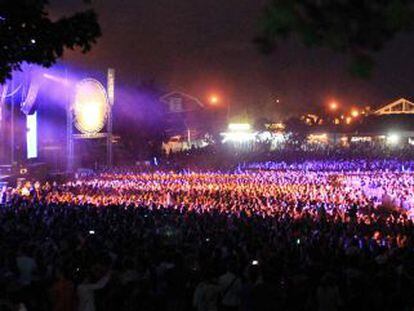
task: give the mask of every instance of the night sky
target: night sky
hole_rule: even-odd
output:
[[[167,90],[182,90],[205,100],[212,92],[218,94],[226,102],[230,102],[233,107],[239,107],[239,111],[245,108],[257,115],[270,114],[274,117],[284,117],[288,113],[305,111],[334,99],[342,105],[351,107],[355,105],[378,107],[400,97],[414,98],[414,64],[412,60],[414,53],[414,35],[401,35],[387,45],[386,49],[376,56],[377,65],[371,80],[362,80],[352,77],[347,70],[347,57],[322,49],[308,49],[292,41],[284,42],[270,57],[260,54],[252,41],[258,30],[258,20],[266,0],[100,0],[92,3],[98,13],[103,35],[90,54],[66,53],[64,62],[81,70],[99,70],[111,66],[117,70],[118,83],[134,85],[138,79],[153,79]],[[81,7],[85,7],[80,0],[54,0],[52,4],[53,15],[68,14]],[[279,104],[273,103],[264,109],[256,109],[263,103],[270,103],[273,97],[281,98]]]

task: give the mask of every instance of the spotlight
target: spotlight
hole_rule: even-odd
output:
[[[395,133],[391,134],[390,133],[387,137],[387,142],[392,145],[395,145],[399,143],[400,141],[400,135],[399,135]]]
[[[251,125],[247,123],[231,123],[228,125],[228,129],[232,131],[249,131],[251,129]]]

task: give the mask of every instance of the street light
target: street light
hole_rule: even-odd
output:
[[[354,117],[354,118],[359,116],[359,111],[355,109],[354,108],[351,112],[351,116]]]
[[[208,98],[208,101],[211,106],[220,106],[223,108],[227,107],[227,120],[231,119],[230,118],[230,102],[228,101],[225,102],[227,103],[223,103],[223,100],[219,96],[215,94],[211,94]]]
[[[211,104],[215,105],[218,104],[219,100],[218,96],[214,95],[210,96],[210,100],[209,98]]]
[[[330,110],[335,111],[338,109],[338,104],[335,102],[331,102],[329,106]]]

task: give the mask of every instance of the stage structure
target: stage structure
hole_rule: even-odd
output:
[[[102,139],[106,139],[107,153],[107,166],[111,167],[113,162],[112,141],[112,108],[114,104],[114,85],[115,73],[114,69],[108,69],[107,78],[107,89],[97,80],[90,78],[84,79],[77,83],[73,98],[68,97],[67,104],[67,148],[68,152],[67,165],[68,172],[72,172],[74,168],[74,157],[75,147],[74,140]],[[74,128],[79,132],[74,134]],[[106,125],[106,131],[103,131]]]
[[[2,160],[6,160],[4,159],[5,151],[5,142],[7,138],[6,139],[5,115],[4,110],[5,112],[5,101],[7,93],[7,88],[8,90],[7,84],[3,84],[5,85],[0,85],[0,164]]]
[[[37,117],[34,110],[34,106],[38,93],[40,85],[34,82],[30,66],[29,65],[26,71],[13,74],[13,78],[7,83],[0,86],[0,151],[4,156],[6,142],[8,139],[10,148],[10,165],[16,164],[15,145],[15,106],[18,102],[21,112],[25,115],[27,127],[26,143],[27,151],[27,159],[33,158],[37,158]],[[7,101],[10,106],[9,138],[6,137],[5,110],[5,105]],[[18,75],[17,84],[15,81],[15,76]]]

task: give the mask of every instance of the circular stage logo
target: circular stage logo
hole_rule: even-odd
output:
[[[91,135],[99,133],[105,125],[109,108],[108,100],[106,90],[98,80],[88,78],[81,81],[77,84],[74,104],[73,109],[75,118],[74,122],[77,129],[84,134]]]

